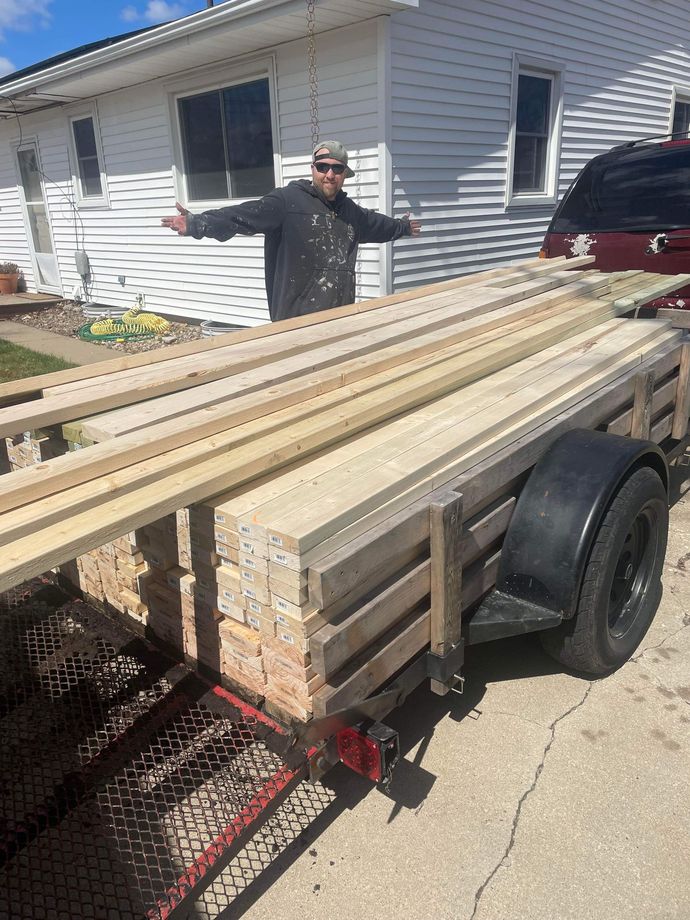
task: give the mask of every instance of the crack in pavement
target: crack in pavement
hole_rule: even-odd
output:
[[[639,662],[647,652],[651,652],[662,647],[667,642],[672,639],[689,626],[690,626],[690,623],[683,623],[676,631],[666,636],[658,643],[652,646],[647,646],[637,654],[628,659],[632,662]]]
[[[475,897],[474,909],[469,920],[473,920],[476,916],[484,892],[508,857],[514,846],[519,822],[524,803],[535,789],[545,765],[546,758],[555,740],[556,726],[578,709],[585,703],[595,683],[590,682],[582,699],[551,723],[549,727],[551,735],[548,742],[544,749],[531,786],[524,792],[520,799],[513,819],[510,838],[507,846],[503,855],[482,884],[477,890]]]
[[[671,584],[669,587],[669,593],[676,605],[681,615],[682,623],[683,626],[690,626],[690,612],[686,612],[684,597],[680,595],[685,595],[685,591],[681,592],[676,584]]]

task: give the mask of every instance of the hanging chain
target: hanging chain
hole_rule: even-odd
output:
[[[306,0],[307,14],[307,47],[309,90],[309,100],[312,150],[319,141],[318,81],[316,58],[315,25],[315,10],[316,0]]]

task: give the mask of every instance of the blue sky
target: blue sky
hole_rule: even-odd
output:
[[[0,77],[60,53],[94,41],[174,19],[206,8],[206,0],[0,0]]]

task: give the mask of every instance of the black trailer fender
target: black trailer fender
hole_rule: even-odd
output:
[[[639,467],[649,467],[656,471],[668,493],[669,473],[665,455],[655,443],[584,429],[576,429],[560,437],[538,461],[520,495],[503,544],[496,586],[498,591],[516,600],[556,613],[563,619],[570,619],[576,611],[585,567],[600,523],[620,486]]]

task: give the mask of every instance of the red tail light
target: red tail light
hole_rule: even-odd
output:
[[[548,232],[545,237],[538,255],[539,259],[545,259],[549,258],[549,247],[550,235]]]
[[[339,758],[344,764],[355,772],[377,783],[389,783],[393,769],[399,758],[399,742],[397,732],[379,723],[369,723],[371,727],[366,732],[356,727],[346,728],[337,733],[336,739]]]
[[[354,728],[347,728],[338,733],[337,738],[338,755],[344,764],[359,774],[367,777],[378,784],[382,778],[381,759],[378,744],[373,740],[362,734]]]

